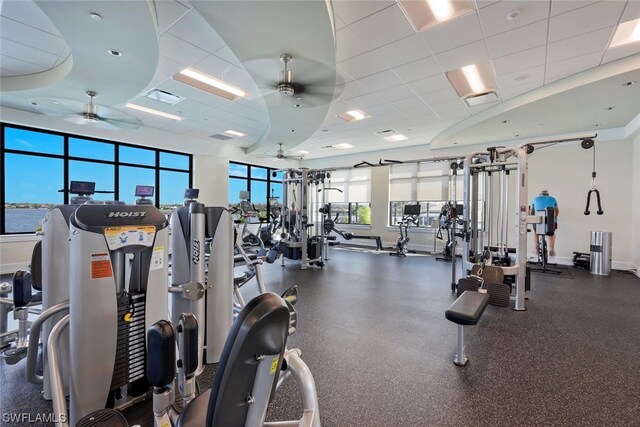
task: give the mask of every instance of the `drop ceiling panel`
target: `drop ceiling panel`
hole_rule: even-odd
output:
[[[547,36],[548,20],[544,20],[526,26],[491,37],[486,38],[490,54],[493,59],[497,58],[524,50],[545,45],[547,40]]]
[[[440,65],[443,71],[448,71],[468,65],[489,61],[489,56],[484,42],[483,40],[440,53],[435,56],[436,60]]]
[[[414,31],[406,17],[397,4],[394,5],[372,15],[355,23],[350,25],[350,28],[372,49],[388,44],[408,36],[414,34]]]
[[[397,86],[381,90],[376,93],[380,98],[387,102],[391,102],[415,96],[415,94],[406,84]]]
[[[547,61],[551,63],[562,61],[568,58],[574,57],[596,52],[602,53],[607,47],[615,27],[609,27],[573,37],[549,44],[547,56]]]
[[[602,62],[605,63],[609,62],[626,57],[632,55],[640,53],[640,43],[636,43],[632,44],[608,49],[605,54]]]
[[[158,35],[161,35],[190,11],[190,9],[179,2],[171,0],[154,2],[156,10]]]
[[[41,66],[25,62],[15,58],[9,57],[4,54],[0,56],[0,63],[2,67],[2,76],[13,76],[26,75],[44,71],[47,69]]]
[[[358,82],[371,91],[375,91],[399,85],[403,83],[392,71],[388,70],[369,76],[368,76],[358,80]]]
[[[224,42],[213,28],[197,12],[192,10],[168,30],[169,33],[209,53],[214,53],[221,48],[225,46]]]
[[[528,69],[497,76],[496,80],[500,90],[511,87],[522,85],[537,84],[538,86],[542,86],[544,79],[544,74],[545,66],[539,66]]]
[[[336,0],[332,1],[332,5],[335,15],[347,25],[351,24],[359,20],[375,13],[394,4],[394,1],[369,1]]]
[[[1,7],[1,15],[29,26],[52,34],[61,37],[61,35],[58,29],[37,5],[31,1],[4,1],[0,3]]]
[[[504,56],[493,60],[494,67],[497,74],[505,74],[545,64],[546,46],[540,46],[535,48],[529,49],[509,55]]]
[[[571,1],[561,0],[553,0],[551,4],[551,15],[553,16],[557,15],[595,3],[600,0],[575,0]]]
[[[483,38],[483,33],[479,23],[477,13],[473,11],[455,19],[434,26],[422,33],[422,37],[434,54],[472,43]]]
[[[387,65],[373,52],[368,52],[363,54],[341,62],[337,65],[342,72],[347,74],[352,78],[356,80],[366,76],[378,73],[387,69]]]
[[[63,38],[18,22],[2,16],[0,18],[0,38],[7,39],[25,45],[29,46],[56,56],[61,56],[67,47],[67,44]]]
[[[549,30],[549,41],[553,42],[577,35],[582,34],[617,24],[627,1],[603,1],[568,12],[564,14],[552,17]]]
[[[597,66],[600,62],[602,56],[602,52],[595,53],[579,56],[553,63],[547,64],[546,71],[545,80],[547,83],[588,69]]]
[[[160,36],[159,42],[160,54],[188,67],[198,62],[208,56],[209,53],[181,39],[176,37],[169,33],[165,33]]]
[[[346,27],[336,31],[336,61],[340,62],[356,56],[368,51],[369,49],[350,28]]]
[[[449,82],[444,74],[439,74],[434,76],[412,82],[407,85],[414,91],[414,92],[418,94],[422,94],[439,90],[451,87]]]
[[[22,61],[37,65],[46,69],[52,68],[58,59],[58,56],[6,39],[2,38],[0,41],[0,51],[3,55],[18,59]]]
[[[426,57],[392,69],[404,82],[411,82],[435,75],[441,72],[439,65],[433,57]]]
[[[375,51],[382,60],[391,68],[395,67],[427,57],[431,55],[426,45],[419,34],[415,34],[376,49]]]
[[[488,37],[516,29],[529,24],[548,18],[550,1],[548,0],[524,1],[518,1],[506,0],[491,5],[478,11],[484,34]],[[517,11],[521,14],[514,19],[507,19],[507,14]]]

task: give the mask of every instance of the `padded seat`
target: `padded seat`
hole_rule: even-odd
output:
[[[489,297],[488,294],[469,291],[465,291],[449,308],[445,313],[446,318],[451,321],[460,325],[476,325],[487,306],[489,301]]]
[[[183,409],[175,427],[201,427],[206,425],[207,415],[209,404],[211,390],[210,388],[200,394],[185,407]]]

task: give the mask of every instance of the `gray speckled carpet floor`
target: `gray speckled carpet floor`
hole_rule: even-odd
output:
[[[450,291],[450,264],[437,262],[431,257],[400,258],[347,251],[333,251],[329,265],[322,270],[301,271],[290,261],[284,269],[277,264],[264,266],[268,288],[279,293],[295,283],[299,286],[298,331],[289,341],[289,347],[299,347],[316,380],[323,426],[494,426],[531,425],[604,426],[640,425],[640,371],[637,360],[640,350],[640,279],[630,274],[614,271],[611,277],[599,277],[580,270],[571,270],[571,277],[534,274],[526,312],[489,306],[478,325],[468,329],[466,350],[471,362],[464,369],[453,365],[456,326],[445,319],[444,312],[454,299]],[[0,412],[49,412],[52,407],[39,396],[39,387],[26,383],[21,364],[13,366],[0,365]],[[300,416],[300,405],[295,384],[289,381],[279,392],[269,410],[270,421]],[[208,368],[199,380],[202,388],[211,383],[214,369]],[[251,297],[255,287],[250,282],[243,288],[247,297]]]

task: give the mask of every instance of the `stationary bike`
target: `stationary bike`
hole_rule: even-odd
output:
[[[408,235],[408,229],[411,224],[417,225],[417,220],[420,215],[421,210],[420,203],[413,205],[408,204],[404,206],[402,220],[398,223],[399,233],[396,243],[396,252],[389,254],[393,256],[406,257],[406,254],[410,252],[408,248],[408,243],[410,239]]]

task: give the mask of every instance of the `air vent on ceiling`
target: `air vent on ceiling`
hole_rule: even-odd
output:
[[[499,97],[495,91],[488,92],[476,95],[472,95],[464,98],[465,102],[470,106],[476,106],[480,105],[487,104],[499,101]]]
[[[213,135],[208,136],[213,139],[224,140],[222,141],[232,139],[232,137],[221,134],[215,134]]]
[[[167,104],[174,105],[184,100],[186,98],[171,93],[169,92],[157,89],[152,89],[154,90],[149,91],[145,96],[151,99],[153,99]]]

